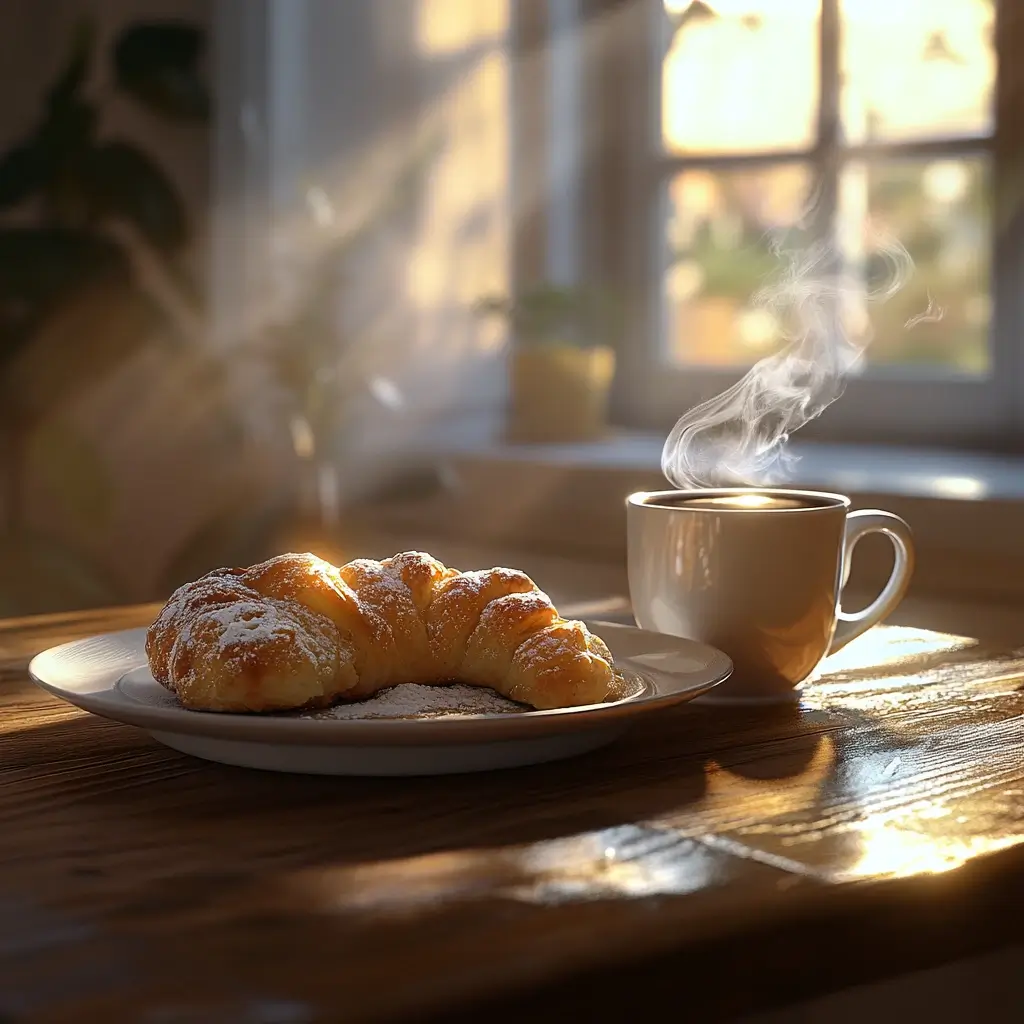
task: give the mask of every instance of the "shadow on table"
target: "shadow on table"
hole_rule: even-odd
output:
[[[145,831],[171,839],[182,830],[234,848],[248,843],[296,852],[318,850],[336,860],[351,861],[410,855],[458,845],[524,843],[636,821],[700,801],[704,790],[703,761],[699,754],[679,753],[667,761],[627,742],[570,761],[483,774],[390,779],[287,775],[231,767],[197,760],[163,747],[141,731],[86,715],[5,734],[2,739],[0,806],[30,791],[39,817],[64,829],[74,825],[83,851],[93,843],[130,849],[127,836]]]
[[[348,861],[410,855],[455,846],[527,843],[699,810],[706,791],[705,762],[728,751],[730,770],[770,779],[801,771],[813,754],[819,733],[832,727],[826,715],[722,715],[696,707],[658,716],[606,749],[568,761],[483,774],[395,779],[324,777],[272,774],[202,762],[162,747],[141,731],[86,715],[3,735],[2,769],[7,776],[0,803],[29,788],[48,819],[74,824],[103,845],[148,827],[171,838],[180,829],[195,830],[211,841],[290,849],[298,856],[311,843],[330,858]],[[751,746],[750,756],[737,756]]]
[[[21,810],[20,825],[0,838],[0,869],[6,851],[48,850],[47,872],[94,879],[100,888],[115,864],[134,885],[165,878],[162,900],[191,903],[260,874],[363,865],[458,852],[523,850],[537,843],[575,844],[573,856],[602,857],[602,845],[632,844],[641,857],[683,862],[701,852],[682,845],[718,827],[722,801],[708,791],[709,780],[728,773],[795,792],[826,732],[838,726],[822,713],[721,714],[717,709],[693,707],[665,713],[605,750],[564,762],[476,775],[386,779],[298,776],[261,772],[206,763],[164,748],[141,731],[86,715],[3,736],[0,820],[15,806]],[[742,804],[758,813],[758,795]],[[190,876],[184,892],[171,879]]]
[[[0,835],[0,871],[13,864],[21,883],[77,907],[93,906],[119,928],[157,929],[209,947],[210,964],[217,962],[216,942],[307,949],[314,935],[328,947],[369,949],[376,941],[389,958],[404,935],[422,958],[430,946],[469,948],[479,935],[526,928],[523,941],[556,941],[572,947],[608,925],[611,906],[636,905],[614,920],[640,939],[651,927],[649,898],[689,897],[665,918],[717,928],[749,906],[752,892],[777,896],[781,871],[707,846],[700,837],[741,804],[721,800],[714,779],[727,773],[769,791],[797,787],[838,723],[823,713],[729,713],[693,707],[665,714],[602,752],[556,764],[477,775],[400,779],[327,778],[279,775],[208,764],[163,748],[139,731],[85,715],[4,736],[0,817],[12,825]],[[394,921],[422,922],[399,933]],[[556,918],[543,913],[554,905],[562,908]]]

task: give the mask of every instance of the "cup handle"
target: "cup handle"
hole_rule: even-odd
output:
[[[846,613],[839,607],[836,614],[837,622],[830,653],[834,653],[874,625],[883,620],[895,609],[905,594],[914,568],[915,556],[912,533],[906,521],[891,513],[874,510],[861,510],[850,513],[847,518],[845,531],[841,586],[846,586],[854,548],[861,538],[872,533],[883,533],[892,541],[895,553],[894,565],[889,578],[878,597],[864,609],[855,613]]]

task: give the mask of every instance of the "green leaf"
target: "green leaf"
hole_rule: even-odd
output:
[[[622,312],[618,300],[611,294],[584,287],[571,287],[542,283],[520,293],[511,299],[499,296],[482,298],[473,307],[479,315],[497,315],[504,318],[519,340],[541,343],[571,344],[582,347],[605,344],[616,339],[622,325]]]
[[[113,507],[113,488],[108,468],[91,442],[71,424],[57,417],[43,422],[31,435],[28,445],[27,460],[30,472],[43,484],[51,500],[57,503],[68,518],[94,531],[102,530],[109,522]]]
[[[79,93],[88,73],[96,33],[91,22],[83,22],[76,31],[66,63],[57,80],[48,92],[43,119],[31,137],[15,145],[0,160],[0,208],[12,206],[60,180],[60,193],[82,192],[82,188],[69,187],[69,182],[85,163],[85,156],[95,137],[98,115],[94,105],[79,98]]]
[[[47,228],[0,228],[0,299],[8,299],[20,295],[31,299],[46,298],[87,280],[111,278],[129,280],[130,268],[120,248],[108,239],[83,231]]]
[[[98,112],[92,104],[75,100],[53,109],[40,127],[34,139],[34,146],[38,153],[46,200],[53,220],[67,227],[80,227],[89,223],[97,213],[97,203],[89,177],[90,158],[97,131]]]
[[[89,171],[93,193],[103,213],[125,218],[133,222],[150,242],[158,248],[169,250],[179,247],[187,238],[187,219],[184,205],[172,183],[160,168],[141,150],[127,142],[112,141],[97,147],[91,158]]]
[[[8,208],[16,205],[35,193],[43,186],[45,179],[45,162],[39,147],[28,141],[12,148],[0,159],[0,208]]]
[[[81,159],[95,141],[98,119],[97,108],[89,102],[76,100],[62,105],[50,112],[37,131],[34,141],[47,165],[48,169],[53,170],[62,162]]]
[[[510,315],[512,311],[512,302],[503,296],[486,296],[479,299],[474,303],[473,310],[478,316],[498,316],[505,317]]]
[[[75,31],[68,57],[60,75],[48,93],[47,102],[49,108],[53,111],[68,105],[75,100],[81,87],[84,83],[88,73],[96,36],[95,26],[91,20],[82,20]]]
[[[130,284],[112,278],[88,281],[79,287],[69,289],[52,302],[46,312],[6,364],[0,382],[0,411],[22,422],[36,422],[66,405],[107,375],[153,338],[160,321],[151,301]]]
[[[126,285],[130,278],[130,269],[120,249],[110,241],[87,232],[44,228],[14,228],[0,231],[0,369],[26,345],[30,344],[44,320],[89,282],[115,281]]]
[[[167,21],[134,25],[123,31],[117,41],[113,55],[114,73],[118,86],[155,113],[176,120],[201,120],[208,117],[210,108],[208,91],[198,72],[198,65],[204,46],[203,34],[199,28],[183,22]]]

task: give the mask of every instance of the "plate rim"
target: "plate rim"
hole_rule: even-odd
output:
[[[496,713],[446,718],[314,719],[193,711],[144,703],[124,694],[119,684],[127,674],[147,665],[143,647],[147,626],[79,638],[47,649],[32,658],[27,669],[32,680],[48,693],[88,712],[152,732],[198,735],[221,739],[285,745],[320,746],[426,746],[521,740],[581,730],[607,728],[700,697],[727,680],[733,669],[731,660],[718,649],[696,641],[645,630],[623,623],[583,620],[600,637],[605,631],[647,634],[698,653],[708,665],[694,682],[695,673],[671,674],[633,665],[628,668],[653,687],[656,692],[608,703],[509,714]],[[100,687],[84,693],[54,679],[46,670],[47,661],[68,656],[70,649],[104,640],[139,652],[130,663],[93,668],[91,681]]]

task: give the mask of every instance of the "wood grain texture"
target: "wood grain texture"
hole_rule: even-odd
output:
[[[797,710],[758,712],[689,707],[667,712],[606,750],[562,764],[465,777],[375,780],[292,777],[211,765],[165,749],[139,731],[87,715],[44,694],[27,680],[26,661],[39,649],[96,632],[145,624],[156,609],[145,607],[0,623],[0,1020],[194,1022],[565,1019],[610,1020],[651,1010],[685,991],[687,1009],[712,1019],[932,963],[1022,938],[1015,905],[1024,897],[1024,689],[1024,654],[911,628],[876,629],[832,659]],[[740,963],[744,984],[716,982]]]

